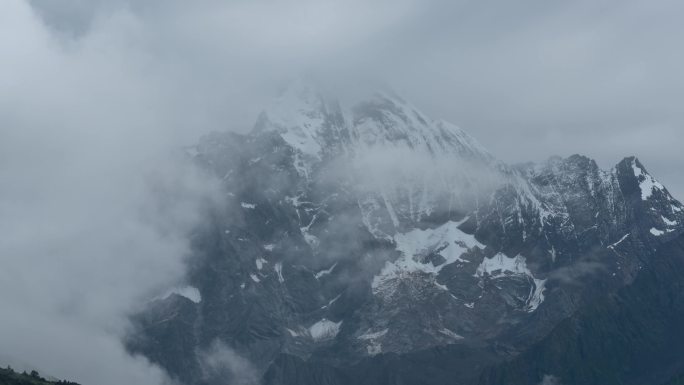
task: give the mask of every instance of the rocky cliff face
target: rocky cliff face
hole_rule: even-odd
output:
[[[205,137],[189,152],[193,161],[223,181],[226,205],[215,211],[196,232],[187,289],[151,303],[147,310],[133,318],[140,331],[129,340],[129,348],[157,362],[185,384],[243,383],[292,384],[375,384],[534,383],[555,375],[564,383],[594,383],[605,378],[563,369],[561,345],[586,330],[596,343],[612,336],[603,334],[631,302],[660,296],[661,284],[672,290],[684,282],[676,267],[684,257],[679,246],[684,228],[684,209],[636,158],[627,158],[610,170],[601,170],[593,160],[577,155],[565,159],[554,158],[543,164],[507,165],[497,160],[464,131],[445,122],[434,121],[391,92],[379,92],[348,102],[330,98],[309,84],[299,82],[283,93],[261,116],[249,134],[217,133]],[[652,316],[615,333],[648,332]],[[569,344],[570,365],[582,366],[583,347]],[[645,306],[643,311],[668,313],[668,301]],[[676,371],[683,360],[671,359],[663,379]],[[228,370],[215,371],[217,348]],[[630,362],[622,351],[608,368]],[[637,349],[630,337],[615,349]],[[684,319],[672,312],[671,324]],[[598,349],[591,353],[602,357],[609,352]],[[654,363],[647,370],[664,370]]]

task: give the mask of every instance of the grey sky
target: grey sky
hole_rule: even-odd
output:
[[[271,94],[274,83],[304,68],[324,67],[346,72],[358,71],[378,75],[431,115],[450,120],[470,132],[500,158],[513,162],[545,159],[550,156],[582,153],[597,159],[603,167],[610,167],[623,157],[634,154],[679,197],[684,197],[684,178],[678,177],[684,158],[677,149],[684,140],[684,113],[680,106],[684,96],[684,78],[679,73],[684,64],[681,18],[684,14],[684,5],[677,1],[662,0],[650,1],[452,1],[384,0],[370,1],[221,1],[181,2],[112,0],[86,1],[73,0],[61,1],[35,0],[31,1],[51,25],[76,40],[93,32],[113,14],[127,12],[140,23],[141,39],[134,43],[179,77],[169,79],[170,92],[193,92],[191,103],[185,105],[186,113],[194,116],[198,132],[208,128],[245,130]]]
[[[125,316],[141,299],[183,280],[182,260],[188,247],[184,232],[197,220],[190,213],[213,193],[211,187],[198,189],[197,176],[190,171],[178,174],[178,165],[165,151],[192,142],[211,130],[247,131],[279,85],[294,74],[311,69],[380,77],[429,115],[456,123],[481,141],[495,155],[508,162],[539,161],[553,155],[587,154],[607,168],[629,155],[638,155],[647,168],[679,198],[684,198],[684,180],[678,171],[684,164],[684,108],[683,2],[666,0],[578,1],[295,0],[201,0],[3,0],[0,4],[0,224],[3,268],[0,272],[0,304],[16,308],[13,317],[0,318],[0,346],[15,348],[12,363],[29,360],[54,374],[92,383],[106,373],[113,383],[148,384],[163,381],[163,375],[143,361],[126,356],[116,338],[126,329]],[[170,216],[160,217],[155,210],[160,185],[182,193],[172,197]],[[52,354],[43,345],[70,347],[76,339],[83,342],[73,354]],[[99,361],[87,353],[94,349],[102,353]],[[149,186],[149,175],[155,175],[155,186]],[[73,242],[86,235],[88,242]],[[27,333],[14,332],[21,325]]]

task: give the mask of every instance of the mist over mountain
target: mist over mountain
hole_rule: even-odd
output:
[[[0,5],[0,363],[0,383],[49,383],[64,379],[91,384],[676,384],[684,378],[682,343],[682,193],[682,88],[680,42],[682,4],[670,0],[560,3],[387,0],[318,1],[5,0]]]
[[[438,384],[541,383],[555,378],[562,383],[664,383],[681,370],[682,355],[671,351],[676,332],[649,334],[679,320],[680,295],[684,209],[635,157],[627,157],[608,170],[601,170],[593,160],[579,155],[514,166],[499,161],[464,130],[445,122],[431,119],[404,99],[385,89],[342,101],[321,90],[315,81],[299,80],[286,89],[261,113],[250,134],[213,133],[187,149],[189,159],[221,181],[224,209],[215,211],[193,236],[188,287],[155,302],[134,318],[138,332],[128,337],[127,348],[165,368],[171,377],[188,384],[255,383],[276,384]],[[669,305],[652,303],[665,294]],[[558,345],[579,338],[577,344]]]

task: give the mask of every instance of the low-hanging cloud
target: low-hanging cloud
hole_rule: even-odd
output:
[[[605,264],[594,261],[580,261],[570,266],[566,266],[556,269],[549,274],[548,279],[552,281],[557,281],[564,284],[580,285],[582,284],[582,280],[590,276],[605,272],[609,269]]]
[[[234,385],[260,385],[259,373],[251,362],[223,343],[217,340],[209,348],[198,353],[199,358],[205,380],[210,383],[222,383]]]
[[[166,96],[151,71],[145,54],[129,44],[139,26],[134,18],[124,13],[114,16],[85,39],[76,42],[57,39],[25,2],[12,0],[3,3],[0,13],[0,78],[0,227],[0,260],[0,304],[4,310],[0,322],[0,357],[1,363],[38,370],[45,375],[71,379],[87,384],[167,384],[165,373],[142,358],[128,355],[121,342],[129,326],[126,318],[148,300],[183,282],[189,247],[188,236],[201,216],[202,210],[215,201],[214,184],[183,160],[183,154],[172,150],[184,144],[183,120],[170,115],[176,99]]]

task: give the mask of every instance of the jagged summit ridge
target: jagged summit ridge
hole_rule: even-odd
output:
[[[311,161],[342,154],[358,154],[379,147],[407,148],[413,151],[422,151],[437,156],[459,155],[474,159],[491,161],[494,157],[473,138],[455,125],[441,120],[432,120],[412,105],[391,91],[385,90],[374,90],[353,98],[340,99],[330,96],[310,81],[299,80],[294,82],[280,94],[268,108],[262,112],[255,126],[255,132],[271,131],[276,132],[291,146]]]

